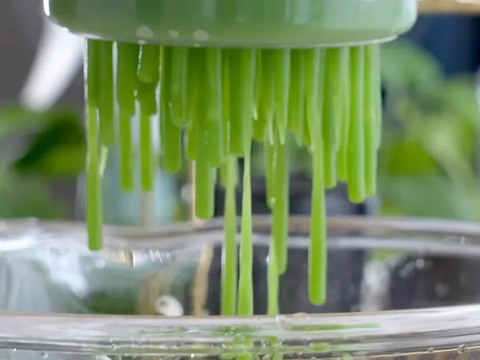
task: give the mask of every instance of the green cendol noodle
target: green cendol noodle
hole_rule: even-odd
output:
[[[101,149],[118,142],[120,151],[120,182],[124,191],[134,190],[134,152],[139,154],[141,189],[147,192],[153,189],[157,157],[152,138],[154,131],[160,134],[163,169],[174,173],[179,171],[185,158],[196,164],[195,186],[196,192],[195,214],[202,219],[210,219],[214,212],[214,188],[219,170],[219,180],[226,189],[224,263],[222,282],[222,313],[228,315],[249,315],[253,313],[252,261],[251,146],[253,139],[264,143],[268,203],[272,211],[272,233],[268,269],[268,314],[278,314],[279,277],[287,267],[288,211],[288,137],[294,137],[298,145],[308,148],[312,153],[313,177],[309,271],[309,293],[312,303],[323,304],[326,297],[326,270],[327,240],[324,190],[335,187],[338,180],[348,183],[349,200],[358,202],[375,193],[376,154],[380,141],[381,108],[378,45],[316,49],[259,49],[193,48],[117,43],[88,39],[86,55],[88,151],[87,180],[87,218],[90,249],[100,249],[102,245]],[[237,271],[235,197],[238,158],[244,158],[240,259],[240,270],[237,295]],[[134,150],[132,125],[134,118],[138,118],[139,146]],[[153,118],[159,116],[159,129]]]

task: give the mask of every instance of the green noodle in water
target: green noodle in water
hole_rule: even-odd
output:
[[[264,145],[268,204],[272,211],[272,233],[268,269],[268,314],[278,314],[278,297],[279,277],[287,268],[288,210],[288,157],[291,137],[298,145],[309,149],[312,156],[313,180],[309,269],[309,292],[312,303],[323,304],[326,298],[326,263],[327,259],[325,199],[325,189],[334,187],[340,181],[347,183],[350,201],[361,202],[375,192],[376,152],[379,146],[380,108],[379,50],[377,45],[319,49],[256,49],[193,48],[115,43],[88,39],[86,56],[88,152],[87,180],[87,216],[90,247],[95,250],[102,247],[102,224],[101,183],[99,152],[101,147],[110,146],[118,140],[120,152],[120,183],[125,192],[134,189],[134,151],[138,151],[140,166],[140,187],[147,192],[152,190],[157,156],[152,141],[154,132],[160,133],[162,166],[169,172],[179,172],[185,159],[196,162],[196,216],[202,219],[212,218],[214,210],[214,187],[219,173],[220,182],[226,188],[224,263],[222,279],[222,314],[249,315],[253,313],[252,262],[252,220],[250,174],[252,140],[262,141]],[[237,158],[244,158],[240,256],[240,271],[237,275],[235,200],[238,173]],[[134,149],[132,121],[136,116],[139,128],[139,147]],[[159,128],[153,118],[159,116]]]

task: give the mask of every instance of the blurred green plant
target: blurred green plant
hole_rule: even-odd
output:
[[[383,214],[447,218],[476,221],[480,219],[480,184],[475,170],[478,154],[477,144],[480,125],[479,103],[476,98],[475,77],[466,75],[446,78],[441,71],[440,66],[430,54],[409,42],[397,41],[382,48],[382,71],[383,83],[386,90],[382,146],[379,155],[379,192]]]
[[[44,111],[34,111],[17,104],[0,104],[0,218],[25,217],[50,218],[66,218],[68,214],[66,203],[54,198],[52,192],[55,182],[64,180],[75,179],[84,168],[85,162],[85,150],[84,133],[81,123],[79,114],[69,108],[57,107]]]

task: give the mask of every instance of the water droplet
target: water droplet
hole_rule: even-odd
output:
[[[192,359],[196,358],[195,357],[195,354],[191,354],[190,357]]]
[[[466,350],[467,349],[467,345],[465,344],[461,344],[457,349],[457,353],[459,354],[463,354]]]
[[[209,33],[204,30],[199,30],[201,29],[194,31],[193,36],[195,40],[202,41],[207,41],[209,38]]]
[[[152,38],[154,34],[152,30],[147,26],[145,25],[141,25],[143,26],[139,26],[136,31],[137,36],[145,38]]]
[[[418,258],[420,259],[417,259],[415,263],[417,268],[417,269],[421,269],[425,267],[425,260],[422,258]]]
[[[42,358],[48,358],[48,353],[46,352],[41,352],[40,355]]]
[[[178,38],[179,36],[179,32],[176,30],[170,30],[169,29],[168,34],[171,38]]]
[[[283,327],[285,324],[285,317],[280,315],[277,315],[276,318],[277,325],[280,327]]]
[[[106,265],[106,263],[104,259],[99,259],[98,261],[97,259],[96,266],[96,267],[100,268],[104,268]]]
[[[433,353],[434,352],[434,348],[432,347],[431,346],[428,350],[428,353]]]

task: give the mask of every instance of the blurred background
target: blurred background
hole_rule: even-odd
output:
[[[379,192],[376,200],[355,208],[347,203],[342,187],[329,193],[329,213],[378,213],[392,215],[424,216],[480,221],[480,180],[479,176],[480,152],[478,133],[480,125],[480,92],[475,84],[480,60],[480,20],[471,16],[423,16],[413,30],[405,37],[383,47],[384,124],[379,166]],[[83,92],[79,39],[47,24],[42,15],[41,3],[28,0],[5,0],[0,2],[0,115],[0,199],[0,218],[25,217],[64,219],[84,219],[83,190],[84,145],[82,124]],[[176,178],[159,172],[157,190],[154,198],[146,199],[139,193],[126,195],[117,190],[115,149],[110,157],[105,176],[105,192],[106,222],[120,224],[138,223],[146,200],[156,204],[155,223],[186,219],[189,195],[184,186],[186,174]],[[308,212],[310,186],[308,164],[301,163],[302,154],[291,154],[299,158],[293,171],[291,210],[298,213]],[[254,212],[265,212],[263,180],[259,169],[254,180]],[[50,46],[54,38],[61,44],[56,48]],[[262,167],[260,154],[257,167]],[[61,56],[51,55],[61,50]]]

